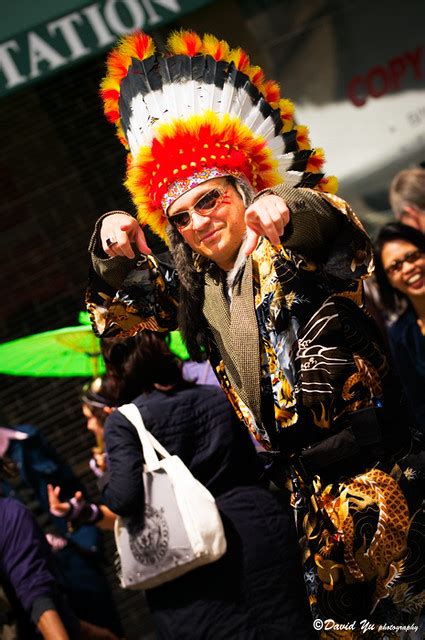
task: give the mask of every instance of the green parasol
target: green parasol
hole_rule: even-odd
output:
[[[0,345],[0,373],[10,375],[44,377],[96,377],[106,371],[100,348],[100,343],[89,325],[83,324],[79,326],[68,327],[36,334],[1,344]]]
[[[176,356],[182,360],[185,361],[190,359],[190,357],[183,339],[181,335],[180,331],[176,330],[170,332],[167,337],[166,341],[171,352]]]
[[[0,374],[19,376],[48,377],[96,377],[105,373],[105,366],[100,347],[100,341],[92,330],[87,312],[80,312],[79,317],[80,325],[39,333],[8,342],[0,345]],[[171,331],[168,337],[169,348],[178,357],[183,360],[189,360],[189,355],[179,331]]]

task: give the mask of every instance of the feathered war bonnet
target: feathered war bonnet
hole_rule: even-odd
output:
[[[180,195],[197,184],[216,176],[232,175],[247,180],[256,192],[280,183],[334,192],[337,180],[320,172],[325,159],[322,149],[311,149],[306,126],[294,124],[294,107],[290,100],[281,97],[279,86],[272,80],[267,81],[261,68],[251,65],[248,55],[239,48],[231,49],[226,42],[208,34],[201,37],[190,30],[170,34],[164,54],[157,54],[151,37],[141,32],[123,37],[109,55],[107,61],[107,74],[100,87],[107,119],[116,125],[119,139],[129,151],[126,185],[137,208],[138,222],[147,225],[166,242],[167,221],[164,211]]]

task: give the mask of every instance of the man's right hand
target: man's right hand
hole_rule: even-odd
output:
[[[111,257],[122,256],[132,259],[135,255],[131,243],[136,245],[141,254],[150,254],[151,250],[148,246],[142,229],[135,219],[127,215],[120,213],[114,213],[104,218],[101,227],[100,234],[103,251]]]

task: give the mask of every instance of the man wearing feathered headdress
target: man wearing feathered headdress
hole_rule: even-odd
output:
[[[314,616],[347,619],[368,615],[389,592],[383,586],[371,590],[369,581],[387,572],[393,559],[390,552],[385,565],[359,568],[353,554],[364,537],[355,538],[357,547],[343,550],[344,532],[355,503],[335,517],[339,494],[323,488],[335,485],[344,476],[367,472],[386,452],[388,426],[400,412],[396,393],[392,392],[386,355],[371,320],[364,312],[362,282],[372,271],[372,252],[369,239],[349,206],[334,194],[337,181],[322,174],[323,150],[310,148],[307,129],[294,123],[294,106],[281,96],[277,83],[266,80],[262,69],[251,64],[247,54],[208,34],[202,38],[191,31],[171,34],[165,55],[156,54],[153,40],[143,33],[125,37],[108,58],[108,72],[101,89],[107,118],[116,124],[119,139],[130,150],[126,183],[137,209],[137,220],[122,212],[109,212],[99,220],[91,242],[94,270],[88,293],[88,307],[98,335],[133,334],[144,329],[163,331],[180,327],[192,359],[200,358],[205,350],[224,390],[238,414],[264,449],[276,483],[289,477],[304,555],[306,581]],[[153,256],[141,228],[146,224],[168,244],[171,256]],[[378,480],[385,486],[393,482],[387,465]],[[351,597],[361,584],[367,597]],[[365,546],[357,553],[369,554]]]

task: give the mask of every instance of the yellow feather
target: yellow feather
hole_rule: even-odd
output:
[[[261,90],[263,84],[265,79],[263,70],[259,66],[255,65],[256,66],[249,66],[246,71],[246,73],[250,79],[253,84],[260,90]]]
[[[240,48],[234,48],[236,49],[231,49],[227,58],[228,62],[232,62],[235,64],[236,68],[243,72],[246,72],[250,65],[249,58],[248,54]]]
[[[123,36],[120,41],[118,49],[122,55],[143,60],[155,54],[155,44],[152,38],[143,32],[139,32],[128,36]]]
[[[279,108],[282,115],[282,116],[286,115],[292,118],[294,114],[295,110],[295,107],[292,101],[288,99],[284,98],[283,98],[279,100],[278,107]]]
[[[120,84],[116,78],[110,76],[106,76],[101,82],[100,87],[101,90],[116,90],[119,94],[120,90]]]
[[[325,176],[316,187],[316,189],[332,194],[336,194],[338,190],[338,180],[336,176]]]
[[[202,50],[202,39],[193,31],[183,29],[179,31],[173,31],[168,37],[166,46],[169,52],[178,55],[194,55]]]
[[[302,150],[307,150],[311,148],[309,137],[309,130],[307,126],[303,125],[298,125],[294,127],[297,132],[297,139],[298,147]]]
[[[212,34],[205,34],[203,37],[203,45],[202,49],[204,54],[212,56],[215,60],[226,60],[229,54],[230,49],[228,44],[225,40],[220,40]]]

